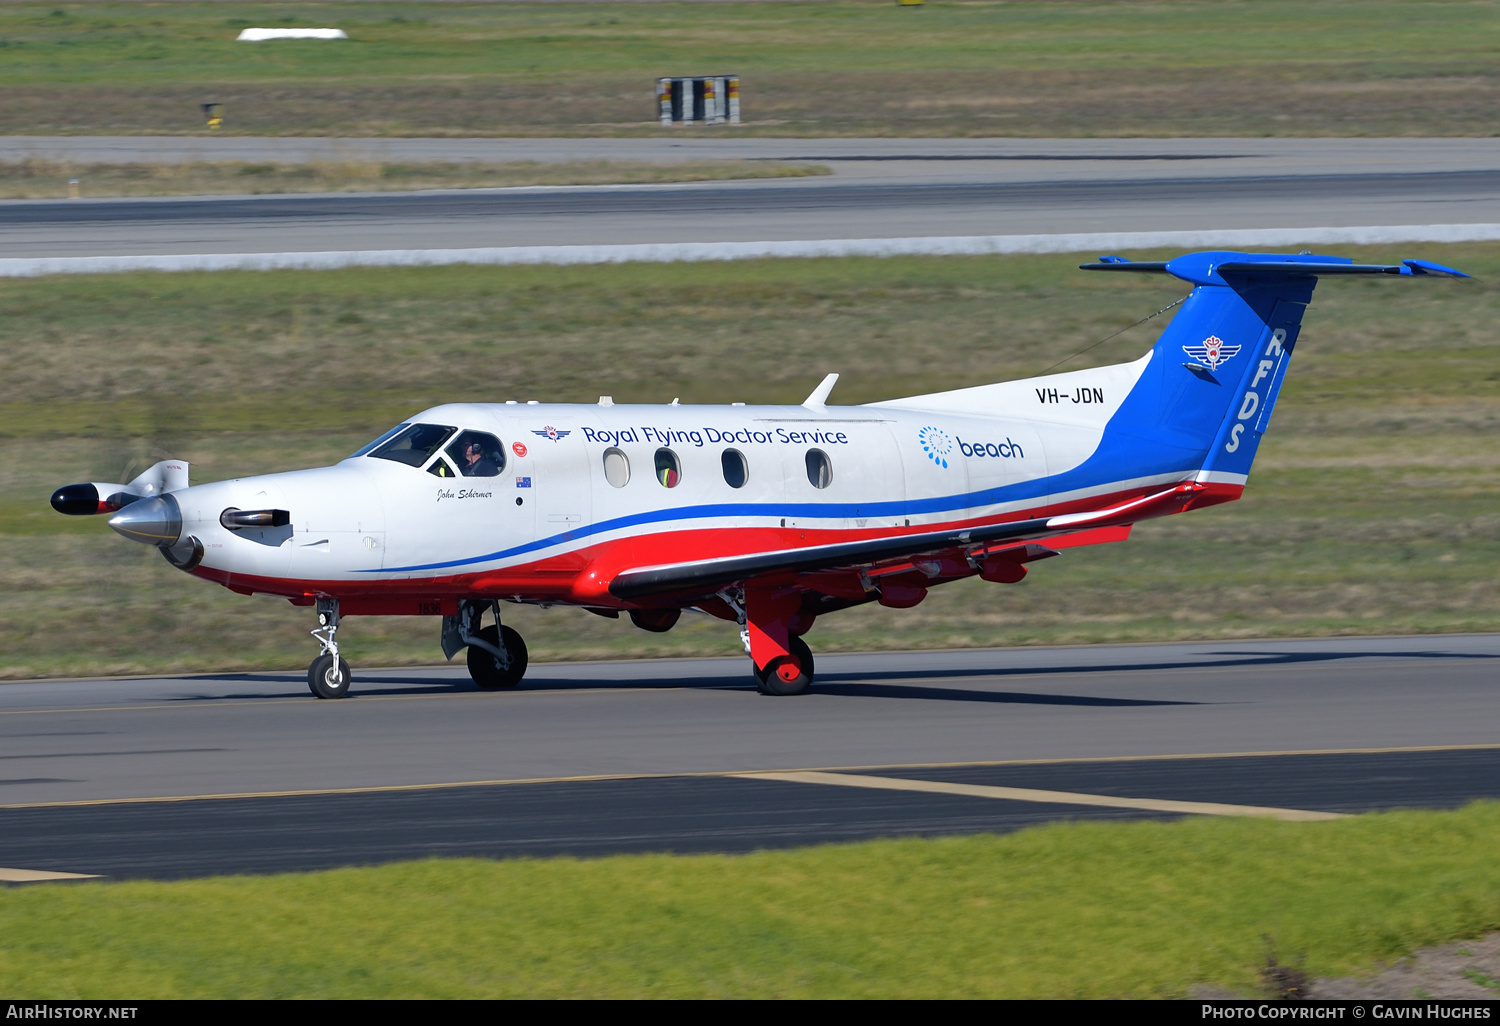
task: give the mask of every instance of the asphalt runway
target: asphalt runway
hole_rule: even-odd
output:
[[[161,878],[367,864],[430,855],[590,855],[635,851],[739,851],[874,837],[1001,832],[1056,819],[1244,815],[1306,820],[1382,808],[1447,808],[1500,793],[1500,636],[1479,635],[822,656],[815,693],[787,700],[759,696],[750,686],[743,659],[536,665],[516,693],[478,693],[456,667],[360,672],[351,698],[333,703],[310,698],[301,674],[272,672],[0,685],[0,865],[13,870]]]
[[[713,147],[656,148],[656,159],[708,159],[738,152],[744,159],[798,159],[834,168],[830,177],[673,185],[474,190],[427,193],[125,200],[93,199],[0,202],[0,258],[437,249],[700,242],[740,242],[1119,232],[1500,223],[1500,149],[1494,140],[728,140]],[[654,140],[505,141],[518,154],[561,161],[596,153],[643,160]],[[292,140],[250,140],[257,144],[295,154]],[[457,140],[476,153],[498,140]],[[0,158],[23,153],[12,139]],[[408,144],[443,145],[429,140],[392,140]]]

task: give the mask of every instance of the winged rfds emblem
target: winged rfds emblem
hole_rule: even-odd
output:
[[[1226,345],[1222,339],[1212,335],[1196,346],[1182,346],[1183,351],[1195,360],[1212,369],[1234,357],[1242,348],[1237,345]]]

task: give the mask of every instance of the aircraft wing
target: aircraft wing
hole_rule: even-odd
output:
[[[1034,540],[1079,531],[1124,524],[1175,512],[1205,486],[1190,481],[1116,506],[1099,510],[956,529],[927,532],[635,568],[620,573],[610,582],[609,590],[615,597],[628,600],[668,594],[711,595],[723,588],[741,585],[754,578],[776,574],[868,567],[877,563],[1002,542]]]

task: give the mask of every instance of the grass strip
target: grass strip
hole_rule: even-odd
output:
[[[306,193],[617,184],[640,184],[816,176],[830,173],[826,166],[765,161],[654,163],[611,161],[468,163],[315,162],[302,164],[227,162],[143,164],[87,164],[31,159],[0,165],[0,199]]]
[[[707,129],[714,134],[1039,136],[1491,135],[1500,87],[1500,56],[1493,45],[1500,7],[1494,0],[1245,0],[1172,2],[930,2],[918,9],[849,0],[817,3],[249,3],[0,3],[0,134],[208,133],[199,105],[222,103],[225,133],[280,135],[649,135],[675,131],[656,126],[655,78],[712,71],[740,75],[744,125]],[[235,42],[241,28],[336,26],[350,34],[345,41]]]
[[[1454,812],[1388,812],[1317,824],[1213,819],[1056,824],[1002,836],[890,840],[733,856],[632,855],[597,859],[439,860],[281,876],[40,886],[0,891],[0,991],[17,998],[356,997],[1180,997],[1199,984],[1255,995],[1270,944],[1283,964],[1301,963],[1310,976],[1365,974],[1420,947],[1470,937],[1500,927],[1500,803],[1480,802]]]

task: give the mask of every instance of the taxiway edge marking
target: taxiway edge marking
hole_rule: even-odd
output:
[[[1304,810],[1158,799],[1124,797],[1012,787],[980,785],[839,773],[804,771],[734,774],[742,778],[885,790],[922,792],[1036,803],[1091,806],[1198,815],[1264,818],[1295,822],[1323,821],[1346,818],[1345,814]]]
[[[1441,224],[1253,229],[1214,229],[968,236],[927,236],[801,240],[551,245],[497,247],[175,254],[147,254],[0,258],[0,278],[70,273],[112,273],[147,270],[164,272],[293,269],[319,270],[363,266],[525,265],[530,264],[568,265],[634,262],[687,262],[779,258],[807,258],[980,255],[1020,253],[1085,253],[1120,249],[1273,247],[1310,243],[1321,245],[1491,241],[1500,238],[1500,223]]]

